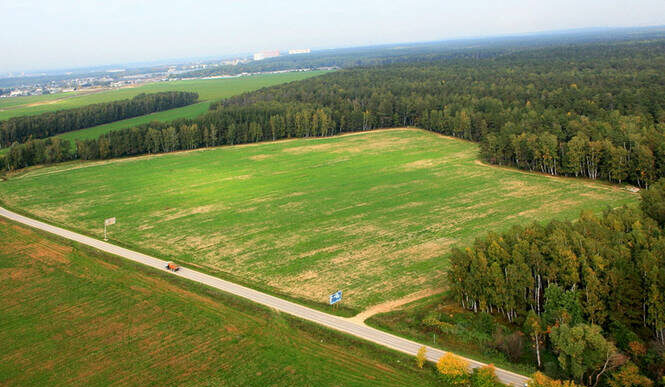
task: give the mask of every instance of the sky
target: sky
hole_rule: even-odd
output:
[[[274,49],[305,48],[333,48],[388,43],[398,43],[443,40],[464,37],[480,37],[578,28],[665,25],[665,0],[522,0],[381,0],[274,1],[252,0],[231,1],[221,0],[172,1],[163,0],[0,0],[0,73],[42,70],[198,57],[216,57]]]

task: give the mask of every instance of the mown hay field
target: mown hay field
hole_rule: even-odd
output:
[[[196,266],[259,288],[310,302],[326,303],[328,294],[339,289],[344,291],[343,305],[356,310],[419,293],[427,295],[446,287],[447,254],[454,244],[467,243],[489,231],[502,231],[516,224],[554,219],[573,219],[582,210],[599,211],[636,202],[636,195],[614,186],[579,179],[559,178],[481,164],[478,159],[478,145],[414,129],[393,129],[325,138],[291,140],[97,162],[79,162],[33,169],[0,183],[0,199],[6,205],[63,226],[102,237],[104,218],[115,216],[119,222],[110,229],[110,239],[136,249]]]
[[[384,385],[395,386],[438,385],[433,366],[418,371],[412,358],[359,341],[175,277],[111,256],[105,255],[0,219],[0,317],[0,344],[0,384],[4,386],[48,385],[137,385],[180,386],[184,385],[357,386]]]

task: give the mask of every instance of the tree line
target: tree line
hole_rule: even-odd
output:
[[[22,143],[30,139],[37,139],[44,138],[67,132],[143,115],[155,112],[188,105],[193,103],[199,98],[197,93],[177,91],[170,91],[147,94],[140,94],[130,99],[89,105],[77,108],[44,113],[39,115],[14,117],[4,121],[0,122],[0,147],[7,147],[14,143]]]
[[[292,137],[326,136],[339,133],[339,128],[334,128],[329,109],[286,109],[280,105],[271,107],[265,106],[265,111],[257,112],[254,107],[233,107],[207,114],[196,119],[181,119],[166,123],[154,122],[124,129],[112,131],[95,139],[79,140],[73,145],[68,141],[54,137],[43,139],[30,139],[23,144],[13,143],[4,156],[0,154],[0,164],[7,170],[15,170],[35,165],[67,161],[77,159],[90,160],[169,152],[221,145],[230,145]]]
[[[495,314],[521,327],[532,340],[540,367],[542,351],[552,351],[558,358],[561,368],[580,383],[594,385],[614,368],[637,364],[644,373],[660,382],[665,374],[665,228],[665,179],[643,192],[641,209],[623,208],[608,210],[598,216],[584,212],[576,222],[553,221],[545,225],[536,223],[526,226],[516,226],[502,234],[492,233],[477,239],[469,247],[453,249],[448,276],[452,293],[461,306],[474,312]]]
[[[432,60],[420,58],[411,62],[342,70],[321,76],[246,93],[212,104],[210,112],[195,119],[175,121],[165,125],[156,123],[113,133],[75,147],[74,158],[102,158],[295,137],[321,136],[385,127],[414,126],[480,143],[482,157],[488,162],[556,175],[577,176],[620,182],[629,182],[645,187],[665,174],[665,64],[665,39],[641,42],[599,43],[529,49],[507,54]],[[31,164],[27,147],[18,147],[5,158],[6,169],[12,169]]]

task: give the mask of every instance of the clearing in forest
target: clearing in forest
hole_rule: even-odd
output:
[[[574,219],[582,209],[597,211],[635,202],[637,196],[617,187],[583,180],[551,177],[477,163],[478,146],[413,128],[367,132],[328,138],[301,139],[96,162],[78,162],[33,169],[0,183],[0,196],[6,205],[63,226],[101,237],[105,218],[116,216],[119,222],[110,229],[111,240],[154,255],[189,263],[252,286],[307,301],[324,303],[331,292],[344,290],[344,305],[359,310],[421,291],[445,288],[446,255],[454,243],[465,243],[489,231],[503,231],[512,225],[554,219]]]

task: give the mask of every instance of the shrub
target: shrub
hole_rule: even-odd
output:
[[[501,351],[507,355],[512,362],[518,362],[521,358],[523,354],[524,350],[524,338],[522,333],[518,331],[507,335],[504,334],[501,330],[497,330],[494,339],[494,346]]]
[[[614,387],[649,387],[653,386],[653,382],[648,378],[640,374],[638,367],[633,362],[628,362],[617,371],[618,372],[613,373],[608,382],[609,386]]]
[[[449,352],[448,352],[440,358],[437,363],[436,366],[443,380],[447,385],[456,386],[461,386],[469,383],[469,365],[467,361]]]
[[[416,357],[417,364],[418,368],[422,369],[427,360],[426,355],[426,347],[422,346],[419,350]]]
[[[471,385],[474,387],[494,387],[501,386],[496,376],[494,366],[490,364],[486,366],[474,369],[473,373],[471,377]]]
[[[529,387],[578,387],[575,383],[571,381],[566,381],[554,380],[539,372],[537,372],[532,376],[532,380],[528,384]]]

